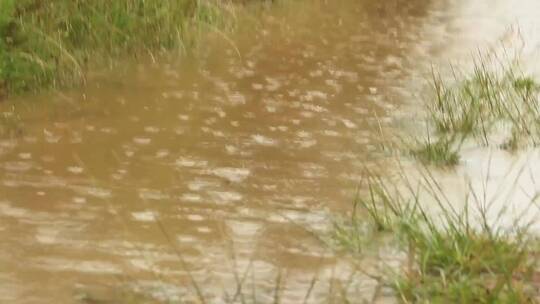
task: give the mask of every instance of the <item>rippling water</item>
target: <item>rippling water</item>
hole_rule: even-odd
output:
[[[283,303],[301,303],[315,276],[319,278],[309,303],[324,302],[330,285],[349,275],[352,267],[334,257],[310,232],[326,230],[330,213],[345,211],[354,195],[361,171],[381,158],[379,126],[392,123],[416,98],[430,64],[465,58],[478,46],[493,44],[519,30],[524,38],[539,37],[535,12],[540,12],[540,4],[535,1],[469,1],[400,1],[320,0],[272,8],[253,30],[242,30],[228,39],[211,34],[197,57],[186,57],[178,62],[135,64],[124,67],[121,72],[93,76],[85,89],[16,100],[16,113],[22,117],[21,135],[0,140],[0,239],[0,303],[85,303],[85,294],[114,303],[127,303],[125,292],[144,294],[155,299],[188,300],[197,298],[190,281],[194,279],[213,304],[225,293],[235,294],[235,272],[257,286],[258,302],[273,302],[276,279],[281,273]],[[358,299],[373,300],[375,282],[359,275],[349,291]],[[533,38],[528,47],[537,48]],[[243,28],[254,26],[248,20]]]

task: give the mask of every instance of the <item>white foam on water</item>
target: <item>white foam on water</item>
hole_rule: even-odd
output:
[[[250,221],[228,220],[226,222],[227,227],[231,230],[234,235],[235,236],[243,238],[250,238],[256,236],[258,232],[260,232],[262,228],[262,223]]]
[[[273,139],[260,134],[254,134],[256,135],[252,135],[251,138],[253,142],[259,145],[268,146],[272,146],[277,144],[277,141]]]
[[[166,194],[159,190],[151,189],[147,189],[143,188],[138,191],[138,195],[141,199],[146,200],[163,200],[168,199],[170,198],[168,194]]]
[[[206,160],[202,160],[193,158],[185,157],[179,157],[175,162],[175,166],[180,167],[197,168],[206,167],[208,163]]]
[[[210,227],[206,226],[200,226],[202,227],[197,227],[196,230],[201,233],[208,234],[212,232],[212,229]]]
[[[68,168],[67,166],[67,171],[74,174],[80,174],[84,172],[84,168],[77,166],[69,166]]]
[[[4,215],[5,216],[19,218],[27,216],[31,213],[27,210],[19,207],[15,207],[9,202],[4,201],[0,201],[0,214]]]
[[[191,181],[188,184],[188,189],[192,191],[200,191],[204,189],[212,187],[212,188],[217,186],[217,184],[213,182],[208,181],[199,179],[195,179],[197,180]]]
[[[301,149],[302,148],[309,148],[314,146],[317,144],[317,140],[313,139],[300,139],[295,141]]]
[[[332,130],[324,130],[323,133],[324,135],[332,137],[339,137],[340,135],[340,133],[336,131]]]
[[[189,214],[188,216],[187,214],[187,219],[191,221],[204,221],[205,219],[204,217],[198,214]]]
[[[186,193],[187,194],[183,194],[180,198],[182,201],[191,202],[198,202],[202,201],[202,197],[199,195],[198,194]]]
[[[347,128],[352,129],[358,128],[357,127],[357,125],[351,121],[347,119],[341,119],[342,122]]]
[[[133,137],[133,142],[140,145],[146,145],[150,144],[152,140],[151,138],[143,137],[135,137],[134,139]]]
[[[146,126],[144,129],[145,132],[150,133],[158,133],[160,132],[160,128],[155,126]]]
[[[232,191],[210,191],[209,193],[212,199],[218,204],[227,204],[235,202],[242,200],[243,196],[240,193]]]
[[[157,213],[153,211],[142,211],[140,212],[132,212],[131,215],[134,220],[142,222],[155,222],[157,219]]]
[[[101,261],[67,260],[69,259],[53,258],[48,258],[44,259],[40,259],[38,262],[38,266],[47,270],[55,272],[63,271],[76,272],[99,274],[117,274],[122,273],[121,268],[116,265],[109,262]]]
[[[32,158],[32,154],[30,153],[19,153],[18,156],[19,158],[24,160],[28,160]]]
[[[251,173],[251,170],[246,168],[223,167],[221,168],[212,169],[211,172],[213,175],[226,179],[231,182],[237,182],[235,183],[242,182],[248,178]]]
[[[112,191],[108,189],[98,187],[86,186],[71,186],[70,188],[79,193],[84,194],[103,199],[110,198],[112,195]]]
[[[242,105],[246,103],[246,99],[245,96],[238,92],[236,92],[227,96],[227,98],[230,104],[235,105]]]
[[[165,149],[160,149],[162,150],[158,150],[155,155],[157,159],[158,158],[164,158],[170,155],[170,151]]]

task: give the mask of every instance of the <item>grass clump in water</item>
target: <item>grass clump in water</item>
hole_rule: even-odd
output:
[[[434,73],[432,82],[434,95],[426,105],[428,114],[428,125],[434,129],[435,141],[428,140],[413,150],[413,154],[426,163],[452,165],[457,163],[459,147],[467,140],[472,140],[482,145],[495,145],[505,149],[514,150],[524,146],[537,146],[540,142],[540,106],[539,102],[540,84],[531,76],[521,72],[519,64],[515,63],[505,64],[490,64],[498,60],[487,58],[480,58],[475,64],[472,72],[460,75],[454,71],[454,80],[451,85],[442,80],[441,76]]]
[[[394,288],[397,297],[404,303],[536,303],[539,295],[535,278],[538,274],[535,260],[536,250],[536,243],[529,234],[526,227],[516,228],[510,231],[490,226],[487,222],[486,210],[480,211],[479,221],[472,217],[468,209],[458,212],[444,203],[445,198],[435,195],[433,203],[441,209],[440,216],[430,213],[421,206],[419,190],[410,190],[412,195],[402,195],[400,191],[389,189],[381,179],[370,180],[369,190],[358,206],[364,211],[369,221],[356,216],[354,227],[365,226],[367,222],[373,226],[372,231],[379,231],[392,235],[400,241],[400,249],[406,256],[399,270],[394,269],[384,280]],[[359,252],[356,240],[366,238],[366,229],[347,229],[351,225],[342,227],[334,234],[340,246],[356,254]],[[437,189],[428,189],[432,196]]]
[[[440,166],[451,166],[459,164],[459,148],[456,148],[456,145],[452,139],[447,139],[446,137],[442,137],[435,140],[428,139],[426,142],[421,144],[420,148],[412,151],[412,154],[424,163],[433,164]]]
[[[414,260],[415,266],[414,270],[401,276],[397,281],[395,285],[398,292],[405,302],[427,303],[532,303],[534,295],[528,282],[532,271],[525,246],[518,241],[502,236],[493,237],[480,233],[469,231],[421,231],[416,227],[407,227],[414,230],[405,233],[415,254]]]
[[[190,36],[205,25],[222,29],[233,25],[228,2],[209,0],[117,0],[113,1],[101,0],[58,0],[50,1],[28,0],[0,0],[0,96],[36,90],[42,88],[70,85],[83,82],[88,63],[103,64],[128,56],[145,55],[170,50],[180,50],[190,43]]]

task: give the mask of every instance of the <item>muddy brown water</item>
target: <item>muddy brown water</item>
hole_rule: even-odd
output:
[[[320,0],[273,7],[259,20],[239,21],[245,28],[226,38],[220,34],[210,35],[197,56],[187,56],[178,61],[131,64],[115,72],[93,76],[85,89],[23,98],[13,102],[22,121],[21,134],[0,140],[0,303],[137,303],[129,298],[150,297],[154,301],[190,302],[197,298],[192,283],[193,278],[211,303],[221,303],[225,292],[234,297],[237,285],[234,274],[246,279],[246,289],[256,286],[257,303],[274,302],[277,277],[282,277],[280,297],[283,303],[301,303],[316,276],[317,280],[308,303],[328,302],[327,292],[350,275],[352,267],[319,242],[311,233],[327,230],[331,214],[347,211],[364,168],[385,157],[380,148],[379,125],[394,124],[414,103],[431,63],[464,58],[477,46],[488,45],[514,34],[516,25],[533,50],[540,4],[536,1],[447,1],[400,1]],[[377,283],[359,275],[348,291],[355,302],[373,301]],[[4,103],[1,111],[10,111],[11,104]],[[244,290],[250,302],[252,292]]]

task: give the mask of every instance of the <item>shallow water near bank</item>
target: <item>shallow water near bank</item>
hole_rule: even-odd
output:
[[[255,30],[240,30],[226,39],[220,34],[210,34],[196,56],[176,60],[132,64],[109,74],[91,76],[87,88],[14,100],[18,131],[0,141],[0,238],[0,302],[21,303],[89,303],[93,299],[129,304],[127,293],[163,301],[196,301],[193,278],[210,303],[219,303],[225,292],[234,297],[238,285],[235,276],[246,277],[246,289],[255,284],[258,303],[274,302],[276,285],[282,285],[282,303],[302,303],[316,276],[318,278],[308,303],[327,302],[330,285],[345,286],[353,266],[339,259],[312,234],[328,229],[330,214],[347,211],[364,169],[385,159],[379,127],[396,128],[418,98],[431,64],[467,58],[475,46],[492,44],[514,33],[510,27],[518,25],[530,48],[540,41],[534,14],[540,7],[535,1],[523,1],[518,8],[509,1],[440,1],[333,1],[320,1],[272,7],[262,20],[244,22]],[[347,288],[353,302],[377,299],[377,282],[360,275]],[[5,103],[1,111],[10,111],[11,105]]]

